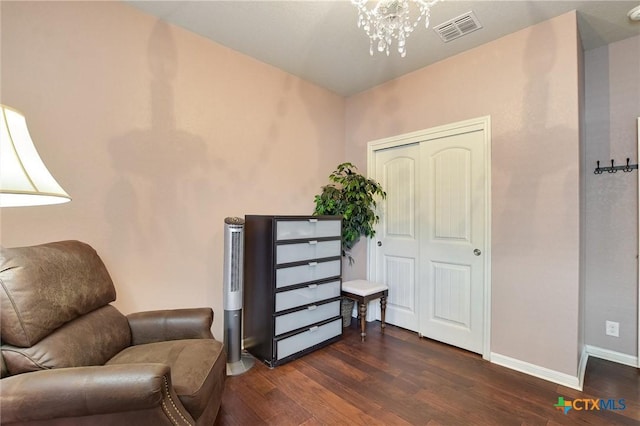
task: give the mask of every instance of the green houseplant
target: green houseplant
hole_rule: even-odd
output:
[[[314,197],[315,205],[314,215],[339,215],[343,216],[342,231],[342,255],[348,257],[350,264],[354,261],[350,254],[352,248],[359,240],[362,235],[370,238],[375,235],[374,225],[380,220],[375,211],[377,205],[375,197],[386,198],[386,193],[379,183],[357,172],[357,167],[351,163],[347,162],[338,165],[329,177],[331,183],[322,187],[322,192]]]

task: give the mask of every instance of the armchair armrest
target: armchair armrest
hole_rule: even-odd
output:
[[[169,367],[163,364],[128,364],[54,369],[21,374],[2,379],[0,383],[2,390],[0,401],[3,423],[22,422],[34,422],[46,420],[77,418],[96,416],[112,416],[125,421],[128,417],[142,414],[143,418],[153,418],[156,423],[173,424],[169,417],[181,417],[189,424],[195,423],[172,390]],[[91,424],[90,418],[86,423]]]
[[[127,316],[132,334],[132,344],[135,345],[162,341],[186,339],[212,339],[211,326],[213,322],[213,310],[210,308],[195,308],[191,309],[163,310],[143,312],[131,314]]]

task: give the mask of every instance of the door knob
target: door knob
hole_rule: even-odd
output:
[[[381,247],[382,246],[382,242],[380,241],[378,241],[377,244],[377,246]]]
[[[473,254],[476,256],[480,256],[481,254],[481,250],[480,250],[476,248],[475,250],[474,248]]]

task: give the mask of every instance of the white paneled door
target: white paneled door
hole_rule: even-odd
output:
[[[382,184],[388,195],[380,210],[381,220],[372,249],[370,274],[377,280],[388,284],[387,322],[415,331],[424,336],[479,353],[484,353],[487,294],[487,191],[487,128],[482,126],[454,126],[450,129],[406,135],[395,141],[386,140],[375,143],[372,152],[374,178]]]
[[[377,230],[376,271],[376,281],[386,283],[389,287],[389,295],[387,299],[386,322],[417,332],[419,324],[416,287],[420,271],[420,230],[419,203],[416,196],[419,192],[419,180],[420,144],[411,144],[378,151],[375,156],[375,177],[387,193],[387,199],[381,204],[380,225]]]
[[[421,235],[421,280],[420,305],[424,310],[420,318],[419,332],[425,336],[478,353],[483,353],[484,280],[485,196],[484,138],[482,130],[430,140],[421,144],[421,163],[425,169],[423,190],[420,195],[421,211],[425,212]]]

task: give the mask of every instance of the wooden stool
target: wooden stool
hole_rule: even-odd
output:
[[[386,285],[364,280],[347,281],[342,283],[342,296],[352,300],[358,303],[358,317],[360,321],[361,335],[361,340],[364,341],[366,336],[366,317],[368,302],[372,300],[380,299],[381,313],[381,329],[384,333],[385,324],[386,302],[388,294],[388,288]]]

